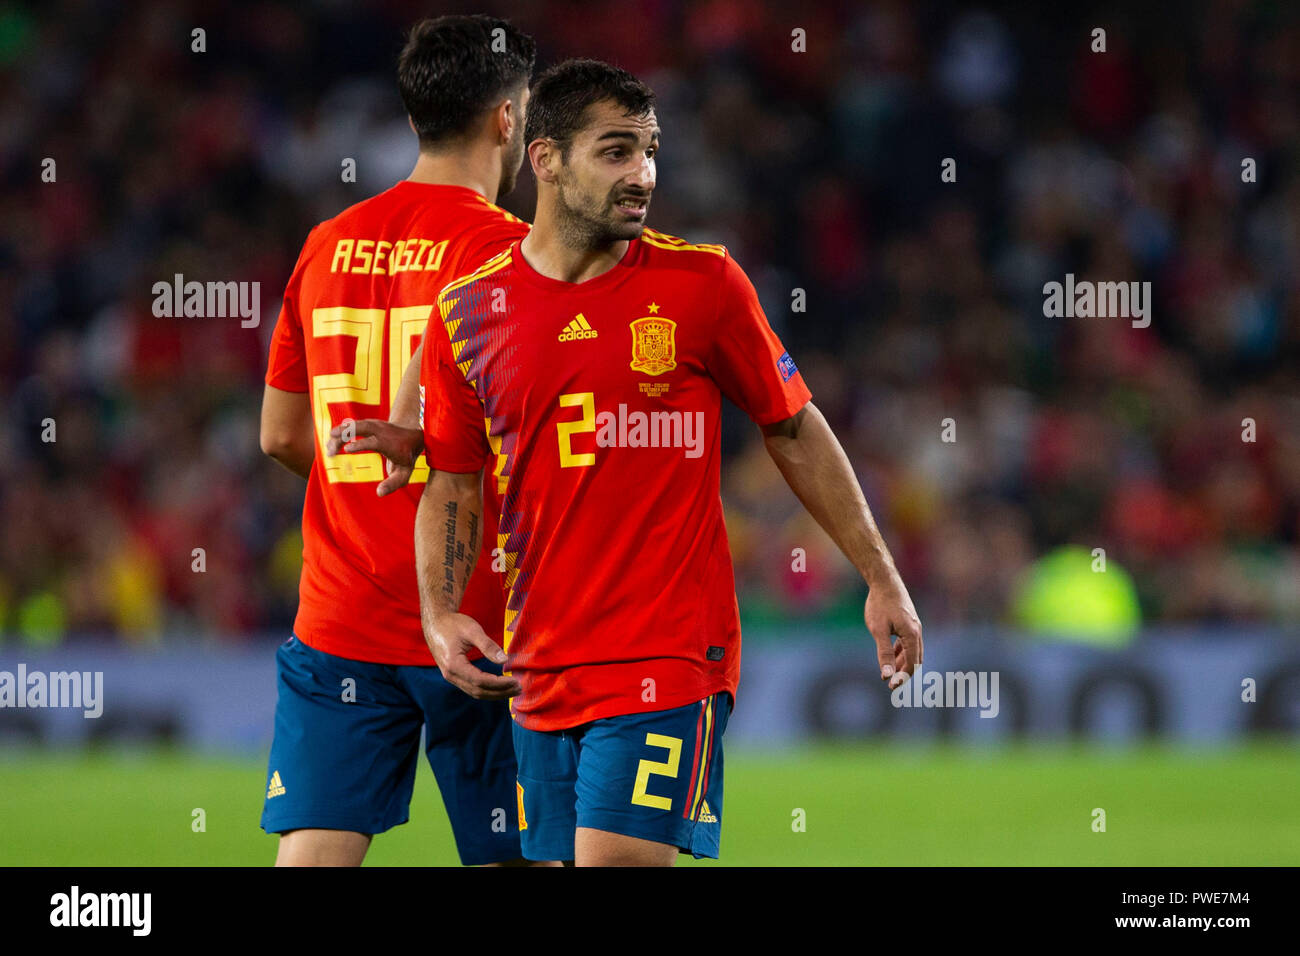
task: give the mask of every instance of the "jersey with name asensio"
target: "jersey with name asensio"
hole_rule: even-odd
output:
[[[543,731],[564,729],[605,717],[675,708],[724,690],[735,693],[740,663],[739,616],[719,490],[721,397],[726,394],[760,426],[790,418],[808,402],[811,393],[767,321],[749,279],[721,245],[699,245],[647,229],[612,270],[577,285],[540,276],[524,259],[518,243],[439,294],[442,335],[431,322],[420,377],[438,410],[424,419],[431,466],[448,472],[474,472],[490,447],[502,502],[498,543],[504,553],[508,591],[505,630],[507,666],[523,685],[511,708],[522,727]]]
[[[429,469],[422,455],[408,487],[380,499],[374,489],[387,473],[380,454],[372,452],[324,457],[329,430],[346,419],[387,418],[404,369],[419,343],[435,305],[438,290],[526,234],[528,226],[469,188],[404,181],[317,226],[308,237],[286,290],[269,354],[266,383],[283,391],[309,392],[316,445],[303,511],[303,564],[294,632],[306,644],[333,655],[375,663],[432,665],[434,661],[422,636],[413,542],[415,513]],[[468,611],[500,618],[504,602],[500,575],[491,574],[489,550],[461,605]],[[485,520],[494,516],[492,499],[487,500]]]

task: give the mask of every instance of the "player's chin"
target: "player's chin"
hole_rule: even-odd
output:
[[[610,227],[610,235],[617,240],[630,240],[639,238],[643,233],[645,226],[644,219],[630,221],[626,220],[612,223]]]

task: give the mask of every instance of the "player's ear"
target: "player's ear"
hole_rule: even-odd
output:
[[[497,134],[502,145],[510,143],[516,126],[521,119],[513,101],[507,97],[494,111],[494,119]]]
[[[556,181],[561,158],[559,144],[548,138],[539,138],[528,144],[527,150],[530,162],[535,176],[538,182],[552,184]]]
[[[509,144],[522,137],[525,120],[525,112],[530,91],[527,84],[522,84],[518,89],[498,106],[494,117],[502,144]]]

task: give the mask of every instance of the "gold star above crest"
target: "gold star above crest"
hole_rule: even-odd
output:
[[[659,308],[658,305],[652,302],[648,307],[648,311],[652,314],[657,314]]]

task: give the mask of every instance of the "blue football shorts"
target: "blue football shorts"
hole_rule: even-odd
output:
[[[573,860],[576,828],[585,827],[672,845],[696,857],[718,857],[723,805],[723,735],[733,705],[729,692],[720,692],[700,701],[676,709],[604,718],[564,731],[538,732],[513,724],[514,743],[518,764],[518,814],[523,853],[529,860]]]
[[[322,652],[292,637],[277,650],[278,696],[261,828],[275,834],[307,827],[375,834],[407,822],[418,760],[421,729],[425,731],[425,754],[437,779],[462,863],[473,866],[521,858],[517,815],[516,768],[507,702],[476,700],[445,680],[436,666],[388,665],[356,661]],[[484,660],[476,662],[482,670],[500,675],[500,667]]]

